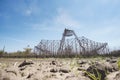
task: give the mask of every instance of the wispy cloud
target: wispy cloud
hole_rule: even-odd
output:
[[[32,14],[32,10],[29,9],[25,11],[25,15],[27,16],[31,16]]]
[[[76,20],[72,18],[74,17],[70,16],[70,15],[67,11],[67,10],[60,8],[58,10],[58,15],[55,17],[54,22],[57,24],[62,24],[65,28],[65,26],[69,28],[76,28],[81,27],[79,22]]]
[[[111,49],[112,48],[116,46],[118,47],[119,45],[120,40],[118,36],[119,36],[119,32],[120,28],[119,25],[120,27],[120,22],[119,24],[120,20],[116,18],[117,19],[108,20],[104,21],[106,20],[103,21],[104,23],[100,25],[99,24],[95,25],[98,27],[91,29],[91,30],[88,35],[90,38],[93,38],[93,40],[104,42],[108,42],[108,43]]]
[[[77,20],[73,19],[73,17],[67,12],[68,11],[61,8],[60,7],[57,11],[57,15],[50,20],[40,23],[36,23],[31,25],[34,30],[47,30],[45,31],[55,30],[53,31],[63,30],[64,28],[77,29],[83,27],[81,25]]]
[[[18,7],[13,7],[14,10],[20,14],[26,16],[31,16],[33,13],[33,15],[37,15],[41,12],[40,9],[38,2],[40,0],[28,0],[28,2],[24,1],[26,0],[22,0],[18,2],[20,3],[16,6]]]

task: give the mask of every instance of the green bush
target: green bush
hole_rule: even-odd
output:
[[[2,50],[0,50],[0,55],[1,57],[4,53],[4,51]]]

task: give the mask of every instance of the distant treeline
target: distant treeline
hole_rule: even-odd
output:
[[[95,53],[91,55],[87,54],[86,55],[84,54],[74,54],[76,53],[68,54],[70,53],[64,54],[58,54],[60,55],[56,54],[58,55],[52,54],[39,54],[41,55],[36,54],[33,52],[31,52],[31,49],[27,49],[24,51],[19,51],[11,53],[3,52],[5,51],[0,50],[0,58],[76,58],[74,57],[78,58],[83,57],[87,58],[88,57],[95,57],[99,56],[106,57],[120,57],[120,50],[111,51],[110,53],[103,54],[99,54]]]
[[[113,51],[112,51],[108,54],[103,54],[103,56],[111,56],[116,57],[120,57],[120,50],[115,50]]]

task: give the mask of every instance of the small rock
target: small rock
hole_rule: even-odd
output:
[[[60,76],[63,76],[65,74],[61,73],[60,72]]]
[[[4,78],[1,80],[10,80],[10,78],[8,77]]]
[[[108,58],[107,57],[106,62],[110,62],[110,60],[112,59]]]
[[[112,63],[116,63],[117,61],[117,59],[115,58],[108,58],[107,57],[106,62]]]
[[[117,73],[114,79],[116,80],[120,80],[120,72],[118,73]]]
[[[106,71],[109,72],[113,72],[114,71],[113,66],[108,62],[106,62],[102,65],[104,65]]]
[[[35,64],[31,61],[26,61],[26,60],[22,62],[18,67],[22,67],[26,65],[28,65]]]
[[[112,63],[114,64],[111,64],[113,68],[113,71],[118,71],[119,69],[118,64],[116,63]]]
[[[118,71],[114,72],[113,72],[107,75],[105,79],[106,80],[120,80],[120,72]]]
[[[108,62],[112,63],[116,63],[117,61],[118,60],[114,59]]]
[[[25,67],[21,67],[20,70],[21,71],[25,70],[27,68]]]
[[[32,78],[30,77],[34,74],[30,74],[26,77],[28,78]]]
[[[76,70],[82,71],[83,69],[78,67],[78,69]]]
[[[77,70],[82,71],[83,70],[87,70],[88,69],[90,65],[88,63],[86,64],[85,64],[77,68]]]
[[[16,75],[17,77],[17,71],[15,69],[9,68],[4,70],[8,73],[12,73]]]
[[[59,72],[68,73],[70,72],[70,70],[62,68],[59,70]]]
[[[53,61],[49,64],[52,65],[50,64],[54,65],[57,65],[57,62],[55,61]]]
[[[76,63],[81,64],[86,64],[88,62],[84,60],[80,60]]]
[[[55,73],[58,72],[58,70],[53,68],[54,69],[50,69],[50,73],[51,72]]]

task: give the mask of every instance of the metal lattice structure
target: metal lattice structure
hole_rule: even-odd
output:
[[[34,51],[36,54],[43,55],[43,54],[46,55],[44,54],[49,55],[61,55],[70,54],[68,55],[72,54],[76,54],[79,55],[77,54],[87,55],[98,54],[102,54],[109,53],[109,49],[107,47],[108,44],[107,43],[103,43],[97,42],[90,40],[88,38],[81,36],[83,37],[77,37],[77,36],[73,30],[65,29],[61,40],[41,40],[39,44],[36,46],[35,45]],[[66,39],[66,38],[71,36],[73,36],[76,38]]]

